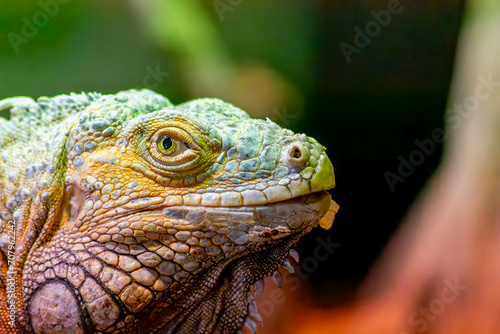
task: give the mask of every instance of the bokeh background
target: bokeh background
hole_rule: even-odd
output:
[[[443,128],[443,119],[451,78],[456,44],[464,5],[462,1],[400,1],[402,10],[363,47],[347,61],[340,47],[342,42],[355,45],[356,26],[362,29],[374,18],[370,11],[385,10],[391,1],[373,0],[286,0],[205,0],[67,1],[23,1],[3,2],[0,6],[0,100],[12,96],[49,96],[72,92],[91,91],[110,93],[132,88],[150,88],[168,96],[174,104],[205,96],[222,98],[246,110],[254,117],[268,117],[281,125],[314,137],[326,147],[335,167],[337,186],[331,193],[340,206],[340,211],[330,231],[316,229],[301,241],[299,248],[302,258],[312,257],[318,237],[330,238],[340,246],[313,271],[301,289],[317,304],[325,307],[339,305],[353,298],[362,282],[409,207],[438,165],[442,148],[438,145],[411,174],[391,188],[386,177],[387,172],[398,174],[401,158],[406,159],[417,147],[414,141],[428,138],[434,129]]]

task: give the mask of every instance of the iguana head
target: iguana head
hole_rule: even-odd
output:
[[[280,283],[278,268],[284,264],[297,240],[320,222],[327,227],[331,225],[336,208],[326,190],[335,187],[333,167],[322,146],[314,139],[282,128],[271,121],[251,118],[242,110],[217,99],[201,99],[174,106],[164,97],[148,90],[124,92],[101,97],[77,115],[66,142],[67,168],[64,182],[65,192],[60,227],[49,244],[67,251],[61,257],[75,255],[74,265],[83,271],[84,277],[76,270],[67,273],[66,281],[86,302],[85,313],[90,317],[93,329],[102,331],[134,324],[142,328],[167,333],[235,333],[245,324],[252,329],[258,316],[253,299],[253,293],[261,288],[261,278],[271,275]],[[97,304],[88,296],[90,287],[94,294],[107,296]],[[44,322],[35,316],[31,323],[36,327]],[[37,307],[36,292],[30,308]]]

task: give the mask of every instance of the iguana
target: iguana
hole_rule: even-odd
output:
[[[254,333],[260,319],[254,298],[262,289],[264,277],[271,275],[281,285],[280,267],[292,268],[287,256],[298,257],[293,248],[299,238],[318,224],[329,227],[338,208],[326,191],[335,186],[333,167],[322,146],[314,139],[282,128],[269,120],[253,119],[240,109],[218,99],[199,99],[175,106],[165,97],[149,90],[130,90],[111,95],[88,93],[43,97],[35,101],[30,98],[18,97],[0,101],[0,110],[10,110],[10,119],[0,118],[0,328],[2,333],[240,333],[245,325]]]

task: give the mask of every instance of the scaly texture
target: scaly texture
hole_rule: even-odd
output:
[[[260,319],[253,299],[262,287],[262,278],[271,275],[280,285],[279,266],[291,267],[287,258],[298,239],[319,223],[328,229],[338,208],[326,191],[334,186],[333,168],[322,147],[312,138],[283,129],[269,120],[252,119],[243,111],[218,99],[201,99],[174,106],[165,97],[147,90],[130,90],[113,95],[75,94],[33,100],[21,97],[0,101],[0,109],[10,109],[11,120],[0,119],[0,330],[7,333],[239,333],[244,325],[255,331],[255,321]]]

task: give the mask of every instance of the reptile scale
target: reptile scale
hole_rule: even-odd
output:
[[[246,325],[253,334],[261,319],[254,299],[262,290],[265,276],[272,276],[277,285],[281,285],[280,266],[293,270],[289,257],[299,260],[292,246],[315,226],[330,227],[338,207],[326,191],[335,185],[333,167],[322,146],[314,139],[282,128],[269,120],[253,119],[240,109],[218,99],[199,99],[175,106],[165,97],[149,90],[130,90],[111,95],[84,93],[38,98],[16,97],[0,101],[0,111],[10,110],[10,120],[0,118],[0,333],[177,333],[241,333]]]

